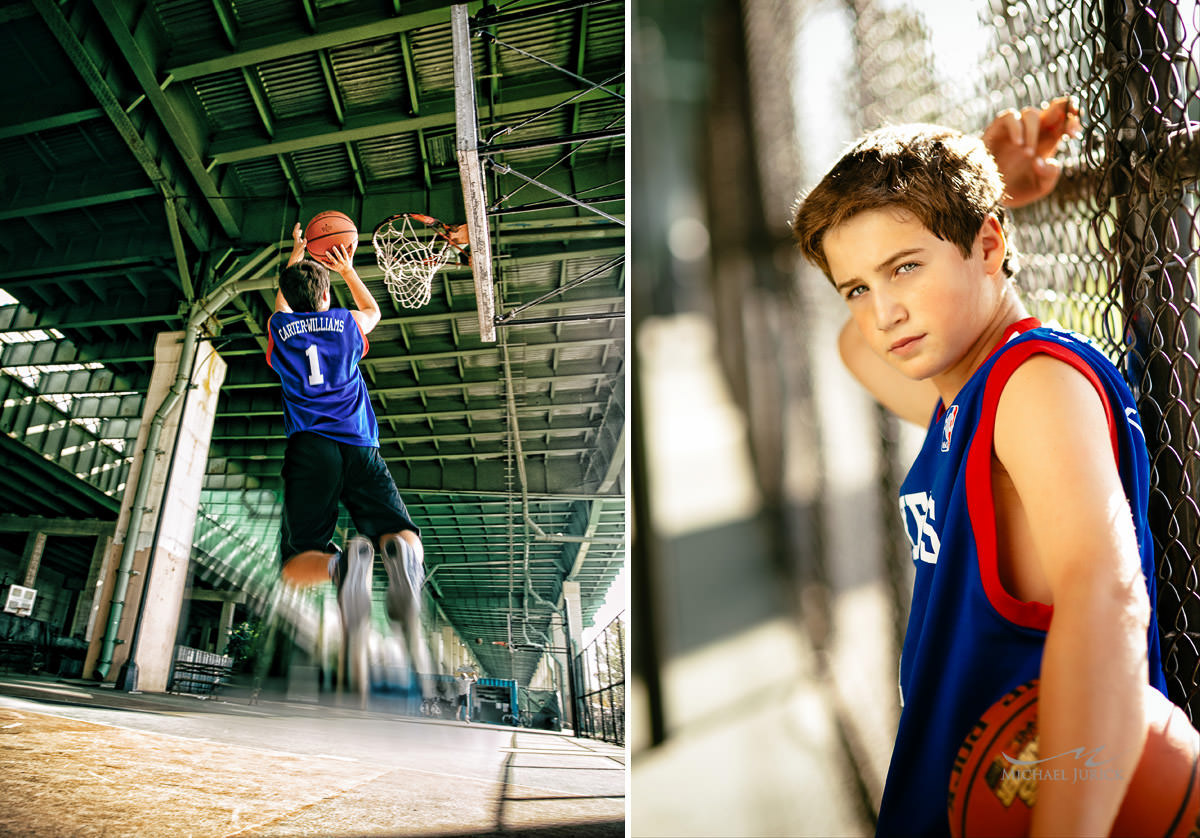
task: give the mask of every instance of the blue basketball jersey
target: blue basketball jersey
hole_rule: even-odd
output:
[[[269,319],[267,361],[279,376],[282,386],[285,429],[288,437],[304,430],[356,446],[378,447],[378,426],[358,364],[369,348],[368,340],[349,310],[337,308],[322,312],[274,312]]]
[[[1132,513],[1153,614],[1148,635],[1150,683],[1166,693],[1158,634],[1153,540],[1147,522],[1149,462],[1135,402],[1123,378],[1110,361],[1078,335],[1044,327],[1032,318],[1016,324],[946,408],[939,403],[921,450],[901,488],[900,503],[916,569],[912,606],[901,657],[900,676],[902,711],[878,821],[878,835],[948,836],[947,795],[954,759],[962,741],[985,710],[1005,693],[1038,675],[1052,606],[1018,600],[1005,591],[999,578],[991,471],[994,424],[1000,394],[1013,372],[1033,354],[1046,353],[1073,366],[1090,381],[1106,404],[1114,454]]]

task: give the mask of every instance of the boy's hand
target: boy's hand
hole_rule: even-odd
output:
[[[1061,174],[1061,164],[1054,158],[1064,137],[1078,135],[1081,131],[1077,107],[1069,97],[1058,97],[1043,108],[1025,107],[1019,113],[1011,109],[1001,112],[985,130],[982,139],[995,160],[1005,183],[1005,206],[1012,208],[1028,205],[1052,192]]]
[[[294,227],[292,234],[294,243],[292,252],[287,263],[289,267],[296,264],[301,261],[304,257],[306,249],[306,242],[301,225],[298,221]]]
[[[357,248],[356,243],[348,249],[340,245],[334,245],[320,259],[326,266],[340,274],[344,275],[348,271],[353,271],[353,255]]]

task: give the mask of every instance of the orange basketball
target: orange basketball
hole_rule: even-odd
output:
[[[324,211],[313,217],[305,228],[304,233],[308,253],[315,257],[324,256],[330,248],[338,244],[351,249],[358,240],[358,232],[354,221],[347,215],[338,211]]]
[[[1039,754],[1037,723],[1038,680],[1034,680],[1005,695],[984,714],[958,750],[950,781],[948,804],[951,835],[955,838],[1028,835],[1039,772],[1062,771],[1055,777],[1103,779],[1105,753],[1101,750],[1089,767],[1089,750],[1057,756]],[[1154,688],[1147,687],[1149,734],[1140,760],[1132,776],[1112,830],[1112,836],[1188,836],[1200,821],[1200,737],[1183,712]],[[1028,764],[1015,765],[1007,756]]]

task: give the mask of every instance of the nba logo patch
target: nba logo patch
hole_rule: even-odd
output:
[[[941,447],[941,452],[948,452],[950,448],[952,436],[954,429],[956,417],[958,410],[958,404],[953,404],[948,410],[944,420]]]

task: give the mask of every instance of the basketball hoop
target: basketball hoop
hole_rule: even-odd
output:
[[[430,302],[433,277],[442,266],[457,259],[466,241],[462,234],[463,226],[449,227],[431,216],[414,213],[403,213],[389,217],[375,229],[372,239],[378,265],[383,272],[385,284],[396,304],[408,308],[418,308]]]

